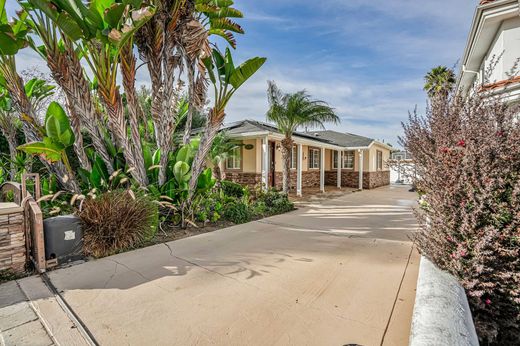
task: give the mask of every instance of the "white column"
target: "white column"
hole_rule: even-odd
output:
[[[325,148],[321,148],[320,157],[320,190],[321,192],[325,192]]]
[[[339,150],[337,152],[337,186],[340,190],[341,186],[341,175],[343,163],[343,152]]]
[[[298,144],[297,149],[297,196],[302,196],[302,170],[303,152],[303,148],[302,144]]]
[[[262,178],[262,188],[265,192],[266,191],[268,187],[268,173],[269,169],[268,164],[268,138],[267,136],[262,139]]]
[[[363,190],[363,173],[364,159],[363,150],[359,150],[359,162],[358,166],[359,172],[359,190]]]

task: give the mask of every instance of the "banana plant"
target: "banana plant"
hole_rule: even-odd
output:
[[[97,82],[97,91],[107,112],[109,128],[118,145],[123,151],[127,164],[134,169],[132,174],[141,185],[146,185],[146,174],[141,151],[133,148],[141,143],[132,143],[128,137],[127,124],[121,94],[117,85],[117,74],[122,50],[130,44],[136,31],[150,19],[155,14],[155,7],[140,0],[93,0],[86,3],[81,0],[28,0],[29,4],[42,12],[73,42],[77,42],[78,48],[82,53],[84,59],[92,71]],[[132,129],[134,133],[138,133],[138,129]]]
[[[211,57],[207,57],[203,61],[206,67],[209,78],[214,90],[213,105],[209,112],[208,117],[200,143],[200,147],[194,159],[192,167],[192,176],[190,182],[190,195],[188,202],[190,201],[197,185],[199,175],[202,171],[211,148],[218,131],[223,123],[225,116],[225,109],[231,98],[242,85],[262,67],[267,58],[258,57],[252,58],[237,66],[234,65],[230,49],[226,48],[224,55],[217,49],[213,49]]]
[[[37,155],[44,158],[48,162],[52,163],[61,161],[64,165],[72,178],[74,174],[67,155],[66,150],[74,144],[74,135],[68,118],[62,107],[56,102],[51,102],[47,110],[45,119],[44,134],[42,141],[37,141],[24,144],[18,147],[19,150],[31,155]]]
[[[230,0],[196,0],[195,5],[195,9],[202,15],[199,19],[202,25],[208,28],[208,34],[222,37],[231,47],[236,48],[236,40],[233,33],[243,34],[245,32],[240,25],[232,20],[231,18],[243,18],[243,13],[240,11],[232,7],[234,2]]]

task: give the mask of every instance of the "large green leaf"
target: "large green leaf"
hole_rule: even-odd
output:
[[[189,145],[185,145],[179,149],[176,156],[176,161],[182,161],[188,163],[193,158],[193,154],[192,147]]]
[[[236,68],[231,76],[229,81],[235,90],[239,88],[246,81],[259,70],[261,66],[266,62],[266,58],[256,57],[251,59],[250,59],[245,62]]]
[[[225,59],[223,55],[217,49],[213,49],[213,60],[216,68],[220,77],[220,79],[225,79],[225,70],[226,72],[225,65]]]
[[[114,3],[108,8],[104,11],[104,19],[108,24],[110,27],[114,28],[118,27],[119,24],[122,18],[124,10],[125,10],[125,5],[120,3]]]
[[[15,55],[18,51],[20,48],[19,44],[16,39],[15,39],[8,33],[4,32],[0,32],[0,53],[4,55]]]
[[[190,171],[190,167],[186,162],[180,161],[174,165],[173,173],[176,180],[179,184],[180,186],[183,182],[184,183],[188,182],[191,177]]]
[[[58,141],[60,136],[62,132],[59,121],[57,119],[54,115],[49,115],[46,117],[45,124],[46,136],[54,139]]]
[[[216,84],[216,78],[214,72],[214,66],[213,61],[211,57],[207,57],[203,59],[203,62],[205,66],[209,76],[210,80],[213,84]]]
[[[44,138],[43,142],[33,142],[27,143],[18,147],[17,149],[32,155],[39,155],[44,157],[47,161],[54,162],[61,160],[64,148],[58,144],[51,141],[47,138]]]
[[[68,36],[71,40],[76,41],[84,37],[84,33],[82,29],[75,20],[73,20],[69,14],[63,12],[58,15],[56,23],[66,36]]]

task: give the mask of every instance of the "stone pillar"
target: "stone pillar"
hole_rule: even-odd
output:
[[[0,203],[0,270],[11,270],[16,273],[22,273],[25,269],[26,257],[25,234],[23,224],[23,208],[14,203]]]
[[[363,175],[364,159],[363,150],[359,150],[359,162],[358,166],[359,174],[359,184],[358,186],[359,190],[363,190]]]
[[[302,144],[298,144],[297,149],[297,196],[302,196],[302,172],[303,152],[303,148]]]
[[[325,148],[321,148],[320,157],[320,190],[321,192],[325,192]]]
[[[268,159],[268,138],[267,136],[262,139],[262,154],[261,152],[262,158],[262,188],[265,192],[268,188],[268,175],[269,169],[268,164],[269,166]]]
[[[337,152],[337,186],[340,190],[341,188],[341,175],[343,163],[343,152],[339,150]]]

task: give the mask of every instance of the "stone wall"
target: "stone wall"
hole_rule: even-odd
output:
[[[261,174],[257,173],[232,172],[228,171],[224,173],[224,179],[232,181],[240,184],[245,186],[254,187],[260,184],[261,184],[262,180],[261,178]]]
[[[363,184],[365,189],[371,189],[383,186],[390,185],[390,171],[380,171],[376,172],[365,172],[363,181],[364,180]]]
[[[319,170],[315,171],[302,171],[302,188],[309,187],[320,187],[320,174]],[[297,182],[297,170],[290,170],[290,190],[296,190]],[[275,188],[281,190],[283,185],[283,172],[275,172]]]
[[[253,187],[257,185],[261,184],[261,174],[257,173],[233,172],[225,172],[224,176],[226,180],[229,180],[241,184],[241,185]],[[311,171],[302,171],[302,187],[320,187],[320,174],[319,170]],[[283,182],[283,172],[275,172],[275,188],[281,190]],[[290,175],[290,182],[291,190],[295,190],[297,182],[297,174],[296,170],[291,170]]]
[[[380,171],[376,172],[363,172],[363,189],[371,189],[382,186],[389,185],[390,183],[390,171]],[[349,171],[343,170],[341,173],[341,185],[345,187],[358,188],[359,172],[355,171]],[[335,186],[337,185],[337,170],[331,171],[325,171],[325,184]]]
[[[23,209],[14,203],[0,203],[0,270],[11,270],[18,273],[23,272],[25,269],[26,258],[25,237],[23,222]]]

